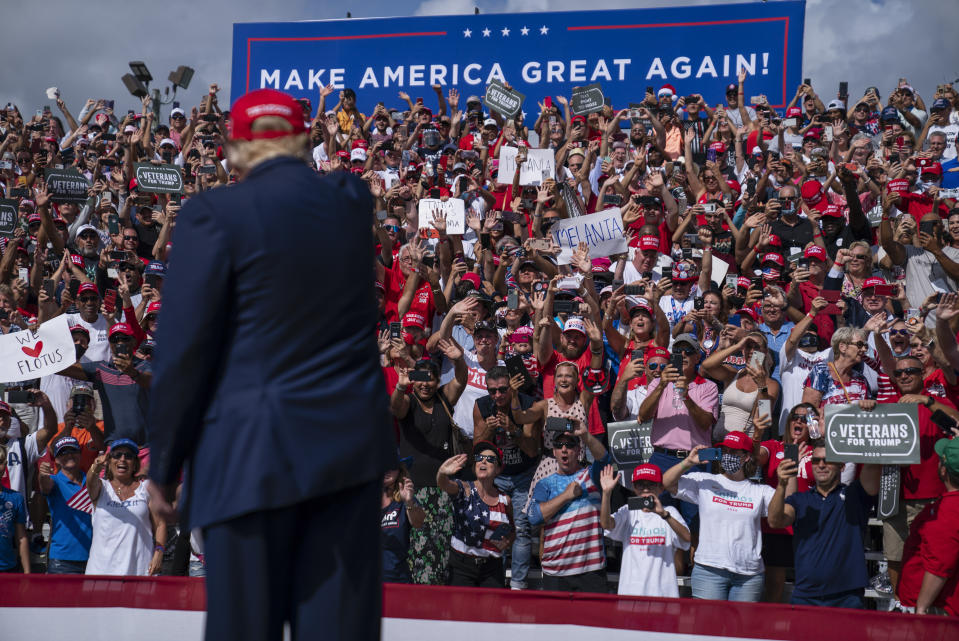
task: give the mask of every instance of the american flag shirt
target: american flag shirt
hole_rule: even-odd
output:
[[[555,473],[540,480],[533,489],[533,497],[529,510],[531,526],[543,522],[539,504],[544,503],[561,494],[571,482],[579,483],[584,492],[576,499],[567,503],[554,517],[543,525],[543,550],[541,564],[544,573],[553,576],[571,576],[602,569],[605,565],[604,532],[600,524],[599,511],[601,500],[601,491],[597,480],[601,469],[611,461],[608,453],[604,458],[570,475]]]
[[[479,557],[502,557],[502,551],[495,547],[490,539],[494,531],[503,524],[509,524],[511,512],[510,499],[507,494],[499,494],[496,506],[488,506],[480,497],[472,483],[468,484],[455,478],[458,489],[457,495],[451,499],[454,515],[451,545],[454,550],[467,555]]]

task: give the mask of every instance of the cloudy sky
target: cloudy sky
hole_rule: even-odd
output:
[[[6,0],[2,47],[5,63],[0,74],[0,102],[13,101],[27,114],[48,103],[44,89],[56,85],[75,115],[87,98],[116,98],[118,111],[137,106],[120,81],[129,60],[144,60],[155,78],[164,78],[181,63],[197,69],[189,91],[178,99],[186,106],[196,104],[210,82],[218,82],[229,93],[233,23],[341,18],[350,10],[354,17],[472,13],[477,5],[483,13],[625,8],[709,4],[721,4],[712,0],[594,0],[588,3],[571,0],[404,0],[331,3],[301,0],[266,3],[261,0],[164,0],[160,2],[105,0],[89,3],[72,0]],[[811,77],[824,96],[842,80],[850,81],[850,97],[860,96],[866,86],[876,84],[884,98],[903,76],[928,100],[938,83],[959,79],[959,15],[954,0],[807,0],[803,76]]]

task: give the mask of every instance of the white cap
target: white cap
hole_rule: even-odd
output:
[[[488,118],[483,123],[484,127],[487,126],[493,126],[498,127],[496,120],[492,118]]]
[[[169,138],[165,138],[160,141],[159,146],[160,147],[168,145],[173,147],[176,148],[177,146],[174,140],[173,140]]]
[[[366,162],[367,158],[366,150],[360,147],[359,147],[352,150],[350,157],[351,161],[361,161]]]
[[[181,108],[177,107],[177,108],[172,109],[170,114],[171,118],[175,115],[181,115],[185,117],[185,111]]]
[[[835,99],[828,103],[826,111],[832,110],[836,109],[837,110],[845,111],[845,105],[841,100]]]

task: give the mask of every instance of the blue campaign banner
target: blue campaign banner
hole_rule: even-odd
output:
[[[726,85],[736,82],[739,69],[747,69],[745,99],[764,93],[773,107],[785,107],[801,80],[805,1],[777,2],[602,11],[437,16],[311,21],[288,23],[235,23],[231,96],[234,100],[246,91],[269,86],[318,103],[319,88],[331,83],[338,89],[349,87],[357,92],[359,108],[367,114],[378,101],[390,108],[407,108],[397,94],[403,90],[414,100],[420,96],[429,107],[437,103],[431,84],[459,90],[462,109],[469,95],[483,96],[490,78],[507,82],[526,97],[525,113],[537,113],[536,103],[548,96],[571,95],[573,87],[597,83],[616,109],[641,100],[646,87],[674,86],[679,96],[700,92],[711,105],[722,102]],[[328,109],[336,103],[336,93],[328,98]]]

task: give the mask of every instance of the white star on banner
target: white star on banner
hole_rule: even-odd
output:
[[[547,35],[549,28],[544,25],[540,28],[540,31],[541,35]]]
[[[501,30],[501,34],[505,37],[508,37],[510,32],[510,30],[506,27],[505,27]]]
[[[472,33],[470,29],[465,29],[467,30],[464,30],[463,34],[465,38],[470,38]]]
[[[529,29],[525,26],[524,25],[521,29],[521,35],[525,36],[528,35],[529,31]]]
[[[491,33],[491,32],[488,28],[484,28],[483,32],[482,30],[483,36],[484,37],[489,37]]]

